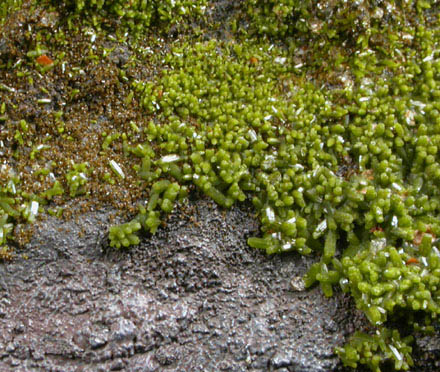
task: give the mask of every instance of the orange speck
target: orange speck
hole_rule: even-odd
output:
[[[419,262],[419,260],[417,258],[413,257],[410,258],[406,261],[406,265],[413,264],[418,264]]]
[[[259,61],[258,60],[256,57],[251,57],[250,59],[250,63],[255,65],[258,64]]]
[[[46,55],[40,55],[36,60],[37,63],[43,66],[48,66],[53,64],[53,60],[49,57]]]

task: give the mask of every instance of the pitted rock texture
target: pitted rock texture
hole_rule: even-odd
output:
[[[355,329],[365,324],[348,297],[338,294],[328,300],[318,288],[302,291],[300,278],[315,259],[292,254],[268,257],[246,246],[246,238],[258,233],[258,225],[251,208],[241,207],[226,211],[205,200],[198,200],[175,212],[155,236],[145,236],[139,246],[129,250],[114,251],[107,247],[105,238],[109,223],[109,211],[89,213],[69,222],[50,218],[38,225],[33,240],[26,250],[27,259],[17,257],[12,263],[0,265],[0,289],[2,293],[0,304],[0,371],[273,371],[321,372],[343,370],[333,351]],[[438,341],[426,345],[425,358],[433,369],[438,356],[427,350],[438,350]]]

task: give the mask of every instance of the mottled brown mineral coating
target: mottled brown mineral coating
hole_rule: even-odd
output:
[[[126,215],[134,213],[138,201],[146,197],[144,183],[137,178],[133,166],[139,162],[136,158],[124,155],[121,139],[113,142],[107,151],[102,151],[103,133],[127,133],[134,142],[143,141],[143,132],[134,133],[129,123],[134,122],[141,129],[149,118],[139,110],[136,100],[125,102],[130,90],[129,84],[121,78],[121,71],[125,71],[128,76],[144,77],[150,73],[148,63],[131,63],[137,54],[126,44],[108,40],[102,35],[97,35],[91,44],[91,36],[80,32],[45,27],[43,20],[57,16],[40,9],[31,17],[26,9],[12,15],[3,27],[2,43],[8,46],[0,56],[4,64],[15,64],[18,60],[22,61],[18,68],[0,68],[0,82],[9,87],[13,87],[13,91],[0,91],[0,100],[6,104],[7,120],[1,123],[0,139],[3,143],[0,159],[3,164],[15,169],[21,179],[20,190],[37,195],[53,186],[53,179],[45,175],[35,175],[39,169],[48,168],[63,185],[65,192],[62,196],[56,196],[53,201],[57,205],[63,205],[70,199],[65,177],[72,164],[87,162],[92,170],[85,188],[86,194],[77,198],[77,202],[65,209],[64,216],[68,218],[76,210],[83,212],[89,209],[98,209],[109,204]],[[35,49],[37,45],[51,49],[48,53],[56,60],[55,67],[42,73],[35,58],[26,57],[28,52]],[[23,118],[28,124],[29,130],[24,139],[24,146],[18,145],[14,138],[18,123]],[[125,179],[116,178],[107,164],[114,159],[123,169]],[[33,148],[41,143],[49,147],[36,154],[34,159],[29,158]],[[103,179],[105,173],[110,173],[115,181],[114,186]],[[6,183],[8,176],[7,172],[0,172],[0,179]],[[51,102],[43,105],[36,102],[42,98],[49,98]],[[57,129],[63,121],[64,132],[60,134]],[[112,50],[107,57],[102,57],[104,50]],[[54,114],[59,111],[64,112],[58,120]],[[19,71],[25,76],[16,76]],[[57,59],[63,52],[65,57]],[[71,94],[76,89],[78,94]]]

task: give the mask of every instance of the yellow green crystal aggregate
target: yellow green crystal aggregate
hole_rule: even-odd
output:
[[[319,257],[304,278],[307,288],[318,283],[327,297],[337,288],[350,294],[377,332],[369,335],[357,331],[347,345],[336,350],[345,365],[355,368],[359,362],[378,372],[383,361],[392,360],[396,370],[406,370],[412,365],[411,348],[412,337],[404,337],[387,325],[398,311],[422,315],[424,325],[413,320],[409,326],[418,331],[430,332],[439,312],[440,257],[438,237],[440,233],[440,164],[438,152],[440,144],[440,20],[438,1],[363,1],[347,4],[343,1],[271,1],[246,0],[230,21],[231,37],[225,40],[208,39],[189,34],[170,42],[170,50],[155,62],[158,73],[147,79],[127,79],[132,91],[125,101],[137,100],[149,119],[146,125],[131,124],[132,133],[143,133],[143,141],[132,140],[137,136],[116,131],[102,134],[102,151],[109,151],[115,142],[122,141],[123,156],[136,162],[133,168],[148,193],[148,199],[138,205],[138,213],[131,221],[110,227],[110,246],[118,248],[139,244],[141,231],[155,233],[166,215],[194,188],[227,209],[238,202],[251,201],[261,223],[261,235],[248,239],[248,244],[269,254],[293,251]],[[202,16],[209,5],[208,1],[130,1],[90,1],[64,1],[66,14],[96,14],[94,24],[106,17],[117,17],[122,26],[137,36],[149,27],[184,23],[186,19]],[[3,167],[9,182],[0,188],[0,245],[7,245],[15,222],[35,219],[40,207],[65,191],[57,179],[42,195],[29,195],[19,191],[20,180],[11,168]],[[85,193],[90,170],[87,163],[73,163],[64,178],[71,197]],[[125,179],[124,164],[110,159],[103,183]],[[15,141],[23,147],[27,131],[22,122],[16,125]]]

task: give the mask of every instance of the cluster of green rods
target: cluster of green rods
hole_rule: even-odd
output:
[[[396,370],[408,370],[413,364],[411,356],[413,336],[401,336],[397,330],[388,328],[386,324],[405,310],[410,320],[410,332],[432,332],[440,310],[440,190],[440,19],[434,14],[433,26],[425,26],[423,12],[436,2],[408,1],[405,6],[413,9],[419,18],[415,26],[398,29],[387,36],[395,51],[369,48],[369,38],[382,30],[364,32],[365,23],[358,23],[357,53],[338,62],[348,66],[349,74],[343,75],[338,86],[311,79],[303,72],[306,66],[294,62],[296,44],[275,46],[266,40],[179,42],[164,58],[161,74],[150,81],[132,81],[133,89],[142,107],[153,119],[142,129],[148,141],[131,144],[124,138],[124,152],[139,159],[135,170],[149,188],[149,197],[130,222],[109,227],[110,246],[118,248],[138,244],[141,229],[154,235],[166,214],[187,197],[189,187],[193,187],[227,209],[238,202],[252,201],[261,223],[261,236],[248,238],[248,244],[269,254],[296,251],[305,255],[316,253],[321,259],[312,265],[304,279],[307,288],[318,282],[326,296],[331,296],[335,286],[352,295],[358,309],[363,311],[375,330],[373,334],[356,332],[346,345],[335,350],[345,365],[355,368],[360,363],[377,372],[384,361],[393,361]],[[245,11],[257,33],[282,36],[313,30],[319,18],[305,21],[311,14],[311,2],[248,0]],[[32,223],[40,205],[64,190],[58,181],[43,195],[33,196],[19,208],[14,206],[19,180],[14,176],[0,189],[0,247],[10,238],[16,213],[20,213]],[[150,22],[153,13],[141,7],[146,4],[162,15],[162,7],[189,2],[169,1],[158,7],[155,2],[132,1],[132,13],[124,13],[121,1],[71,1],[80,13],[86,6],[101,10],[105,5],[122,17]],[[65,179],[72,197],[81,193],[87,178],[87,164],[73,164]],[[108,165],[119,179],[125,177],[119,165],[114,162]],[[104,138],[103,149],[107,150],[121,135]],[[333,17],[335,31],[346,32],[347,24],[338,24]],[[201,11],[207,2],[190,2]],[[321,25],[316,33],[327,32],[331,26]]]
[[[168,29],[172,26],[185,23],[190,19],[195,19],[201,16],[205,12],[208,0],[101,0],[26,0],[30,3],[45,5],[53,5],[57,7],[67,14],[79,15],[89,18],[89,22],[99,27],[103,16],[117,17],[123,20],[123,26],[130,29],[131,33],[144,33],[145,29],[153,25],[160,25],[160,27]],[[0,20],[4,20],[12,11],[20,9],[25,0],[3,0],[0,6]]]

